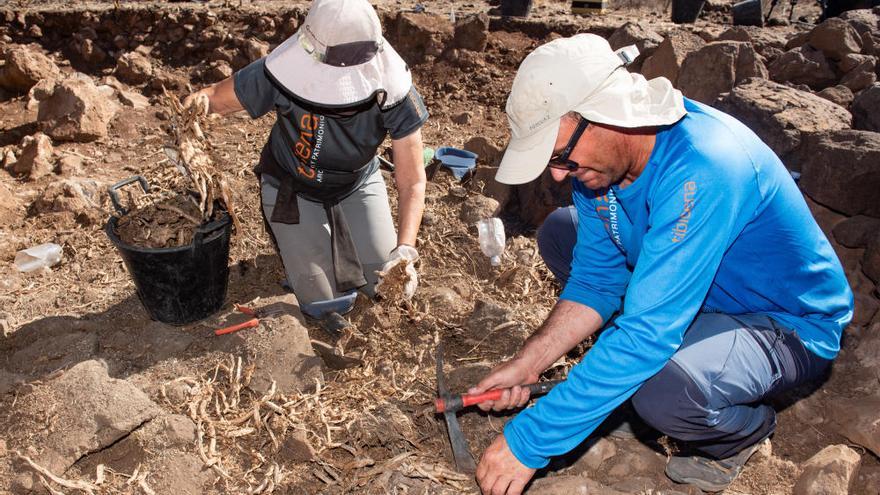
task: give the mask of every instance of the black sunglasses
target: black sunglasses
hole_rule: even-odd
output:
[[[582,117],[579,121],[577,126],[564,149],[557,155],[551,156],[548,163],[549,168],[564,170],[571,172],[576,171],[582,167],[576,162],[570,159],[569,157],[582,135],[590,124],[588,120]]]

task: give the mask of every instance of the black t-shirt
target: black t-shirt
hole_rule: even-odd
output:
[[[277,115],[276,122],[271,131],[268,144],[277,162],[299,182],[308,188],[319,188],[323,185],[331,186],[347,183],[357,187],[379,166],[374,154],[388,133],[393,140],[403,138],[420,128],[429,116],[421,97],[413,86],[405,99],[389,108],[382,109],[377,102],[361,106],[351,116],[313,107],[293,97],[273,82],[265,70],[265,58],[249,64],[234,75],[234,88],[236,96],[252,118],[258,118],[274,108]]]

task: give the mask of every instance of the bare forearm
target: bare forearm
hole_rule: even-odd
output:
[[[417,183],[405,188],[399,188],[399,216],[398,221],[399,225],[398,240],[398,244],[416,245],[416,240],[424,209],[425,187],[424,183]]]
[[[426,178],[422,161],[422,144],[420,130],[411,135],[392,142],[392,148],[395,166],[395,178],[398,194],[398,244],[416,245],[416,240],[424,210]]]
[[[209,113],[217,113],[222,115],[226,115],[244,109],[237,97],[234,90],[234,80],[232,76],[219,82],[200,91],[209,97]]]
[[[541,373],[553,364],[563,355],[601,328],[603,322],[601,316],[593,309],[580,303],[564,300],[559,300],[543,324],[526,342],[514,359],[521,360],[537,375]]]

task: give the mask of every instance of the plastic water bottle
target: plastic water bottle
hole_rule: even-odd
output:
[[[62,255],[62,248],[58,244],[50,243],[46,243],[32,247],[17,252],[14,261],[16,268],[22,272],[31,272],[46,267],[50,267],[61,261]]]
[[[504,250],[506,241],[504,226],[501,220],[496,217],[481,220],[477,223],[479,242],[482,253],[490,258],[490,262],[492,266],[499,266],[501,262],[501,256]]]

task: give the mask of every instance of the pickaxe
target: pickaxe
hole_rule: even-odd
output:
[[[491,400],[498,400],[506,389],[495,389],[479,394],[451,394],[447,387],[443,370],[443,347],[441,343],[436,350],[436,368],[438,397],[435,401],[436,413],[444,415],[456,469],[463,473],[474,474],[476,470],[476,464],[457,420],[456,412],[463,408]],[[522,385],[530,390],[530,396],[545,394],[564,380],[553,380],[544,382]]]

